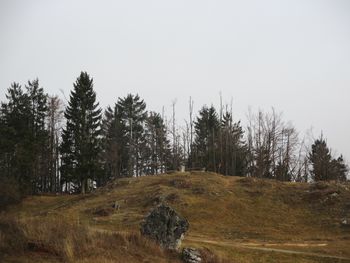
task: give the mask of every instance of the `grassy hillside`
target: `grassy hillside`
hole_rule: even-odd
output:
[[[193,172],[138,178],[127,178],[114,181],[93,193],[87,195],[41,196],[29,197],[20,206],[12,207],[8,213],[2,215],[2,229],[7,228],[7,234],[2,230],[0,237],[0,251],[6,252],[5,262],[84,262],[181,262],[176,254],[161,250],[153,243],[139,236],[139,225],[144,216],[157,204],[164,202],[172,206],[190,222],[190,229],[183,242],[183,246],[192,246],[204,249],[208,254],[215,253],[211,262],[295,262],[350,262],[350,228],[341,225],[341,219],[350,217],[350,184],[323,183],[313,184],[287,183],[249,178],[227,177],[212,173]],[[111,207],[116,200],[122,208],[115,212]],[[21,236],[22,240],[17,245],[10,237]],[[15,246],[23,246],[21,252],[13,252]]]

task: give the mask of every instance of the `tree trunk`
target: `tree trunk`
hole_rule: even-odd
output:
[[[86,179],[84,179],[86,178],[82,179],[81,184],[81,194],[85,194],[86,192]]]

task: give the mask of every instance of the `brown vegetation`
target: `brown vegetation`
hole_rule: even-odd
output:
[[[34,260],[44,255],[50,257],[51,261],[71,259],[76,262],[136,262],[179,262],[179,255],[160,250],[155,244],[140,237],[138,233],[141,221],[150,210],[160,202],[168,203],[189,221],[190,229],[183,242],[183,246],[189,246],[212,251],[216,255],[207,257],[219,259],[229,258],[229,262],[305,262],[309,263],[330,262],[349,262],[345,258],[350,258],[350,229],[341,225],[342,218],[350,218],[350,185],[346,183],[324,182],[315,184],[279,182],[274,180],[222,176],[212,173],[192,172],[186,173],[147,177],[120,179],[93,193],[86,195],[38,196],[26,198],[21,206],[14,207],[7,212],[7,219],[2,223],[1,238],[1,248],[16,262],[28,262],[27,257]],[[117,200],[122,204],[118,211],[101,216],[95,216],[92,212],[110,206]],[[14,248],[25,244],[24,254],[27,260],[20,260],[20,255],[6,245],[12,242]],[[173,187],[174,182],[186,182],[184,187]],[[22,218],[13,222],[8,218]],[[204,189],[199,195],[196,189]],[[293,251],[287,254],[284,250]],[[263,250],[267,248],[277,251]],[[28,242],[32,243],[29,250]],[[301,252],[310,254],[297,254]]]
[[[30,262],[40,259],[49,262],[123,262],[179,262],[178,255],[168,251],[163,251],[153,242],[144,238],[138,232],[120,233],[95,230],[89,227],[51,216],[43,218],[33,218],[19,221],[12,218],[2,218],[0,236],[0,250],[5,256],[4,260],[12,261],[10,260],[17,258],[27,257]]]

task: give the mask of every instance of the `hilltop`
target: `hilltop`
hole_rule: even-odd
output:
[[[60,262],[64,261],[81,262],[181,262],[175,253],[160,250],[156,245],[140,236],[139,231],[140,222],[152,208],[163,202],[174,208],[189,221],[190,228],[181,245],[202,248],[214,259],[210,262],[277,262],[350,262],[350,227],[343,219],[350,219],[350,183],[318,183],[312,184],[302,183],[280,182],[274,180],[238,177],[226,177],[214,173],[196,172],[187,172],[134,178],[117,179],[92,193],[84,195],[32,196],[25,199],[22,204],[12,207],[6,213],[1,215],[2,234],[0,240],[0,250],[7,254],[4,262]],[[120,205],[120,209],[115,211],[111,206],[117,201]],[[15,246],[21,246],[22,253],[13,252]],[[12,239],[16,236],[20,236],[16,242]]]

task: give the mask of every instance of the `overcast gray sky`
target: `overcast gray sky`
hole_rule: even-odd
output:
[[[187,117],[189,96],[193,96],[196,111],[204,104],[219,104],[219,91],[223,94],[224,102],[230,103],[232,97],[235,119],[242,119],[244,124],[249,105],[255,110],[275,108],[279,111],[283,111],[285,120],[291,120],[301,133],[312,127],[316,137],[322,130],[330,146],[338,153],[343,153],[349,162],[350,154],[350,0],[265,0],[249,1],[193,0],[154,1],[142,0],[112,1],[62,0],[58,1],[42,0],[0,0],[0,99],[4,100],[5,91],[13,81],[22,83],[37,77],[48,93],[60,95],[60,88],[68,95],[74,81],[81,71],[87,71],[94,79],[98,99],[103,107],[116,101],[118,96],[123,96],[129,93],[138,93],[147,103],[149,108],[160,112],[164,105],[169,116],[171,102],[177,98],[177,114],[179,122]]]

